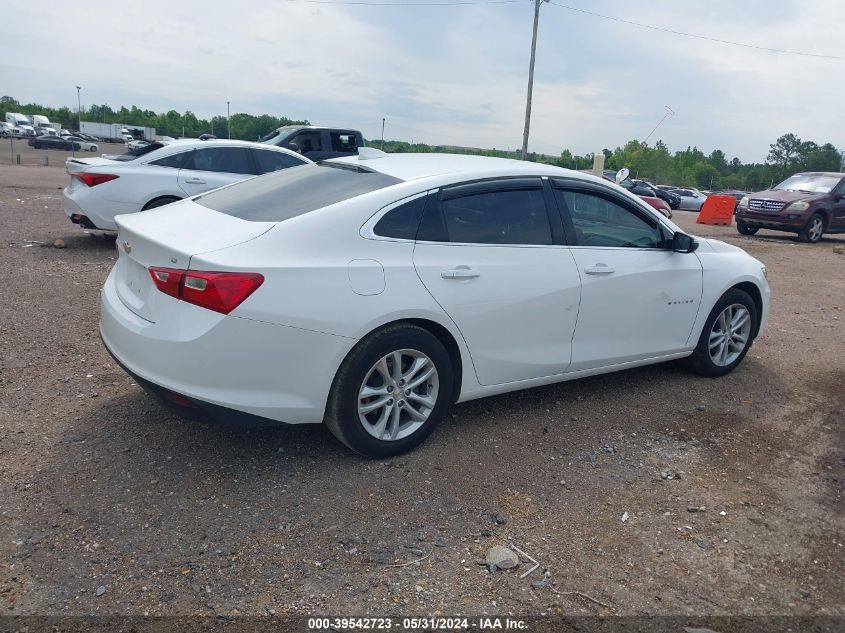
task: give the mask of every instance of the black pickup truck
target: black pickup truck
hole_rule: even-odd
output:
[[[261,139],[261,142],[293,150],[314,161],[357,154],[358,148],[364,146],[364,140],[360,131],[350,129],[307,126],[282,126]]]

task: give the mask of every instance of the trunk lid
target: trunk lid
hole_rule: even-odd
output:
[[[121,162],[101,157],[83,158],[79,158],[74,157],[66,159],[66,168],[68,173],[71,174],[83,172],[92,167],[97,167],[106,165],[111,166],[119,165]]]
[[[155,322],[166,302],[173,302],[172,298],[160,292],[156,287],[148,271],[151,266],[188,270],[192,256],[234,246],[258,237],[274,226],[276,222],[252,222],[214,211],[187,199],[160,208],[140,213],[116,216],[118,235],[116,244],[119,256],[114,271],[117,293],[124,305],[141,318]]]

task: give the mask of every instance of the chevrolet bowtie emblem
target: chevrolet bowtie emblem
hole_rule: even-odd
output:
[[[131,252],[132,248],[129,242],[128,241],[124,241],[122,245],[124,250],[127,254]]]

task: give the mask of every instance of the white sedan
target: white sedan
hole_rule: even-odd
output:
[[[80,146],[83,151],[88,151],[93,153],[99,150],[98,144],[88,141],[76,136],[65,136],[66,140],[72,141]]]
[[[66,160],[70,183],[63,193],[63,208],[70,221],[85,228],[112,231],[118,229],[114,219],[116,215],[145,211],[258,175],[311,162],[293,151],[257,143],[223,140],[207,141],[187,140],[168,143],[155,143],[120,156],[89,158],[74,157]]]
[[[546,165],[484,157],[428,154],[387,154],[364,148],[359,156],[307,165],[256,178],[151,212],[117,217],[119,257],[103,288],[100,329],[106,348],[139,383],[172,404],[234,425],[323,422],[340,441],[361,454],[380,458],[410,449],[431,433],[451,403],[683,357],[697,373],[710,377],[728,373],[740,363],[767,320],[769,297],[764,265],[740,249],[719,241],[693,238],[626,190],[598,178]]]

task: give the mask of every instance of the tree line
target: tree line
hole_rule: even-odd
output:
[[[710,190],[734,190],[755,191],[764,189],[797,171],[841,171],[842,156],[833,144],[802,140],[792,133],[786,133],[772,143],[765,163],[743,163],[736,157],[729,160],[723,150],[715,149],[708,155],[694,146],[672,153],[661,140],[651,145],[634,139],[613,150],[604,149],[605,168],[616,170],[627,167],[635,178],[645,179],[657,184],[670,184]],[[223,138],[228,137],[227,117],[220,115],[201,120],[191,110],[181,114],[174,110],[163,113],[122,106],[118,109],[95,104],[82,111],[82,119],[90,121],[154,127],[158,135],[195,138],[204,133],[212,133]],[[308,124],[308,120],[297,120],[266,114],[235,113],[231,115],[231,138],[255,141],[282,125]],[[393,140],[383,143],[386,152],[439,152],[472,154],[519,159],[518,151],[434,145]],[[53,108],[34,103],[21,103],[8,95],[0,98],[0,111],[46,115],[52,121],[61,123],[62,127],[74,129],[77,124],[77,112],[68,107]],[[589,169],[593,163],[593,154],[575,155],[565,148],[559,155],[529,153],[528,160],[574,169]],[[369,141],[371,147],[382,148],[381,141]]]

